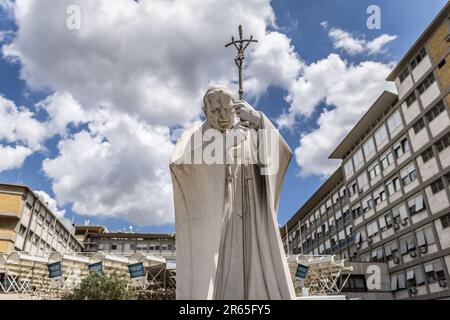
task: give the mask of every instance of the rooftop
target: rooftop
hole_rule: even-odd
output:
[[[388,91],[384,91],[381,95],[353,128],[341,142],[333,152],[330,156],[330,159],[343,159],[349,150],[363,138],[368,131],[370,131],[377,120],[378,119],[383,116],[387,108],[389,108],[396,103],[398,99],[397,95],[393,93]]]

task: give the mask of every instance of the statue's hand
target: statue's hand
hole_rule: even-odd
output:
[[[248,122],[249,124],[249,128],[251,128],[257,130],[259,129],[261,125],[262,117],[260,113],[255,110],[252,106],[242,99],[241,101],[237,101],[234,106],[236,113],[236,115],[240,118],[242,122]]]

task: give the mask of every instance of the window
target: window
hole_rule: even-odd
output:
[[[402,125],[401,114],[400,116],[400,111],[395,112],[392,116],[388,121],[388,127],[391,134],[398,128]]]
[[[353,166],[353,164],[351,160],[350,160],[344,165],[344,169],[346,177],[348,177],[352,175],[354,171]]]
[[[424,164],[433,158],[434,158],[434,153],[432,147],[430,147],[424,151],[421,155],[423,162]]]
[[[391,276],[391,287],[392,291],[394,291],[406,289],[406,285],[405,276],[403,273],[398,273],[400,274],[395,274]]]
[[[420,194],[408,200],[408,209],[411,216],[416,214],[420,212],[425,209],[425,205],[423,196],[424,195]]]
[[[369,185],[368,184],[368,180],[366,172],[364,172],[357,178],[359,190],[360,193],[364,192],[365,186]]]
[[[379,162],[376,162],[370,166],[369,169],[369,176],[370,180],[372,180],[376,178],[381,173],[380,171],[380,167],[378,163]]]
[[[409,235],[405,237],[400,239],[400,253],[401,255],[405,255],[412,252],[416,250],[416,245],[415,241],[414,236],[413,234],[409,234]]]
[[[358,190],[356,182],[352,182],[349,186],[349,196],[351,197],[356,194],[358,194]]]
[[[390,166],[390,165],[394,163],[394,160],[392,152],[390,152],[384,156],[381,160],[382,166],[384,171],[385,170]]]
[[[407,167],[403,170],[401,171],[400,176],[402,180],[403,185],[406,186],[408,185],[417,179],[417,175],[416,170],[414,164],[411,164],[411,165]]]
[[[391,196],[397,192],[400,191],[401,187],[400,185],[400,181],[398,177],[396,177],[387,183],[387,187],[389,192],[390,197]]]
[[[357,207],[353,209],[352,208],[352,213],[353,219],[357,219],[358,218],[362,215],[362,211],[360,206]]]
[[[383,125],[375,134],[375,139],[377,146],[380,146],[387,138],[387,132],[385,126]]]
[[[440,153],[447,148],[450,144],[450,133],[447,134],[439,140],[435,144],[438,151]]]
[[[372,199],[370,196],[366,198],[362,201],[362,204],[363,212],[367,212],[371,210],[374,206],[374,204]]]
[[[400,83],[403,83],[409,75],[409,71],[407,67],[399,76]]]
[[[353,157],[354,164],[355,168],[358,168],[362,163],[363,165],[364,157],[363,159],[363,154],[361,149],[357,150],[359,151],[356,151]]]
[[[402,224],[405,225],[407,222],[408,218],[408,214],[405,206],[403,205],[401,205],[393,209],[392,210],[392,214],[394,219],[394,223],[399,226]]]
[[[425,48],[422,48],[419,53],[413,60],[411,63],[412,70],[413,69],[415,69],[426,56],[426,52]]]
[[[382,187],[376,191],[373,196],[374,196],[374,200],[376,206],[377,205],[381,203],[386,200],[386,195],[383,187]]]
[[[413,126],[414,132],[416,135],[425,127],[425,123],[423,119],[423,118],[419,119]]]
[[[430,124],[435,118],[436,118],[445,110],[445,106],[442,100],[440,102],[435,105],[432,109],[425,114],[425,116]]]
[[[116,244],[112,244],[111,246],[111,250],[117,250],[117,245]]]
[[[416,95],[414,91],[413,93],[408,96],[405,101],[408,108],[409,107],[415,102],[416,102]]]
[[[419,286],[425,284],[425,280],[424,275],[421,268],[419,267],[413,269],[407,270],[407,274],[406,279],[407,283],[407,287],[414,287]]]
[[[448,184],[450,184],[450,173],[448,173],[445,175],[445,179],[446,179]]]
[[[429,226],[425,228],[417,231],[416,232],[417,245],[419,248],[426,247],[435,243],[435,240],[432,228],[433,227]]]
[[[442,228],[445,229],[449,227],[450,227],[450,213],[449,213],[445,215],[440,218],[441,224],[442,224]]]
[[[431,189],[433,194],[437,194],[438,193],[444,189],[444,184],[442,178],[439,178],[430,185]]]
[[[397,158],[399,158],[404,154],[410,150],[407,138],[402,139],[399,143],[394,146],[394,150],[396,154]]]
[[[380,230],[389,229],[392,227],[392,222],[390,214],[387,214],[378,218],[379,222]]]
[[[375,152],[375,145],[372,137],[370,137],[368,141],[364,144],[363,148],[366,158],[374,152]]]
[[[441,261],[436,261],[438,262],[434,262],[428,263],[424,265],[426,277],[429,284],[434,283],[438,281],[445,281],[446,279],[444,270]]]
[[[432,73],[417,87],[418,89],[420,94],[422,94],[435,82],[435,78],[433,73]]]
[[[377,220],[376,220],[373,222],[368,224],[367,227],[367,234],[369,238],[370,238],[374,236],[378,233],[378,227]]]
[[[396,241],[394,241],[390,243],[385,245],[385,255],[387,260],[389,261],[397,257],[398,253],[398,245]]]

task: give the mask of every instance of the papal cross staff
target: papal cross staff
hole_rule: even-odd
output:
[[[247,194],[244,158],[244,154],[242,151],[241,178],[241,190],[242,194],[241,198],[242,202],[242,225],[243,255],[244,299],[248,301],[248,267],[247,260],[248,258],[246,254],[247,244],[246,238],[247,232],[246,234],[248,214],[248,205],[249,199],[247,199],[248,194]],[[258,43],[251,35],[250,39],[243,39],[243,29],[241,25],[239,27],[239,41],[232,37],[232,41],[225,46],[227,48],[232,45],[237,49],[238,54],[234,60],[239,72],[239,99],[244,100],[243,73],[243,68],[245,57],[245,51],[251,43]]]

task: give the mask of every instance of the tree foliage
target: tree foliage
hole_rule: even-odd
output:
[[[67,294],[62,298],[65,300],[126,300],[135,299],[135,295],[134,291],[127,287],[128,283],[124,277],[115,273],[107,274],[96,272],[91,272],[88,276],[83,279],[79,288],[74,289],[73,292]]]

